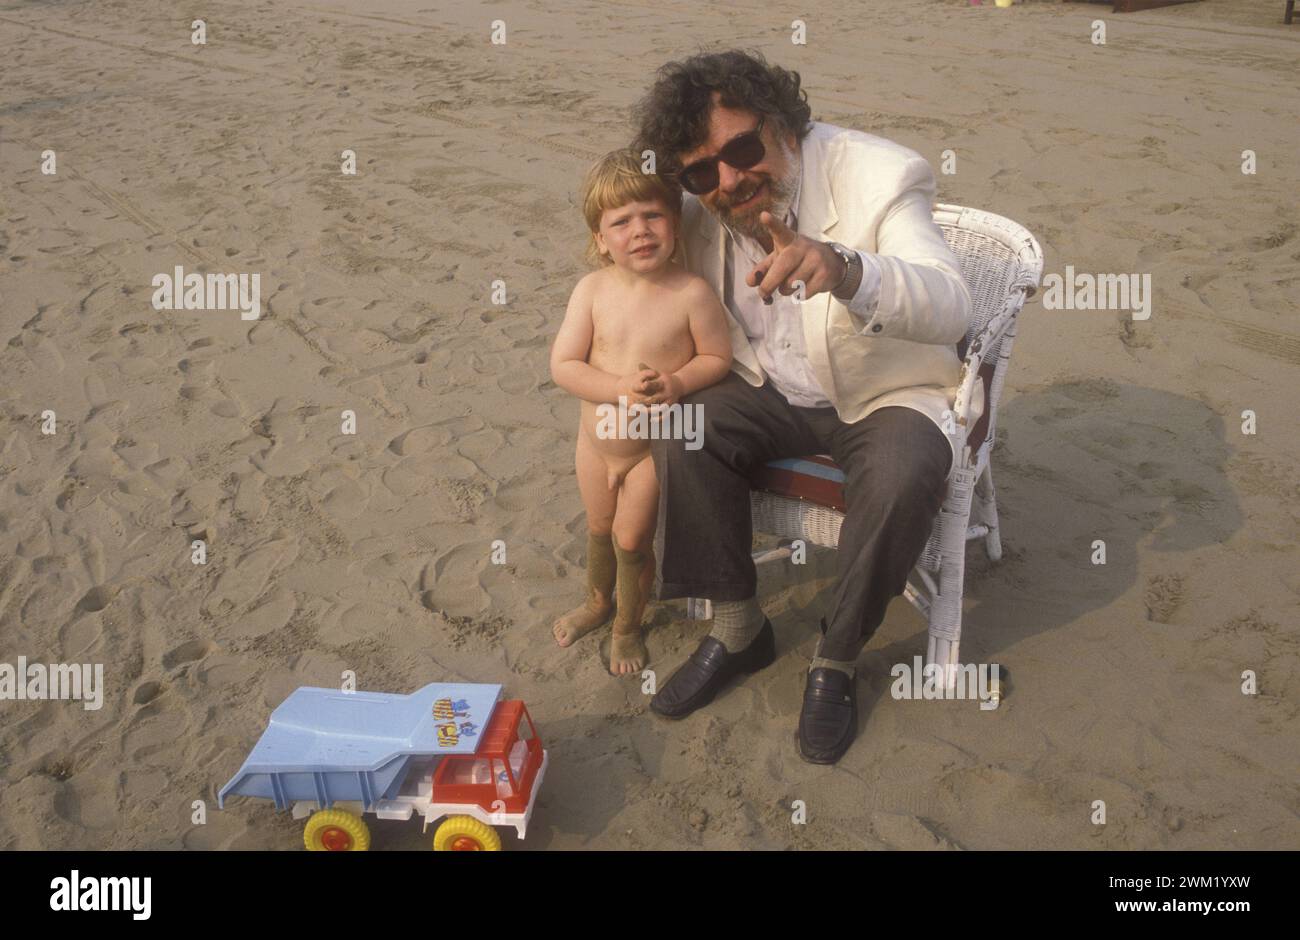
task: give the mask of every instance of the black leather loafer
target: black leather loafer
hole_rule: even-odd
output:
[[[774,634],[770,621],[765,618],[763,626],[755,639],[744,649],[735,653],[729,652],[721,642],[710,636],[705,637],[691,656],[650,700],[650,709],[660,716],[674,720],[683,718],[712,701],[716,694],[735,676],[754,672],[771,664],[775,658]]]
[[[809,671],[797,733],[799,755],[804,761],[817,764],[833,764],[843,756],[855,738],[857,729],[856,680],[836,669],[819,668]]]

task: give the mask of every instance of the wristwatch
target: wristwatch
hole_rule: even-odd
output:
[[[832,242],[827,242],[828,247],[845,262],[846,268],[845,275],[839,284],[831,290],[832,295],[838,299],[845,300],[851,299],[856,293],[862,277],[862,266],[861,259],[857,252],[853,251],[838,243]]]

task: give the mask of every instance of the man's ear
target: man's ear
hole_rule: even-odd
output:
[[[786,128],[784,120],[779,120],[772,128],[772,136],[775,141],[789,149],[793,149],[797,151],[799,144],[798,138],[794,131]]]

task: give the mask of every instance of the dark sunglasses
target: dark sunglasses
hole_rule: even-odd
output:
[[[762,116],[756,128],[730,140],[721,148],[716,156],[696,161],[679,171],[677,178],[683,189],[696,196],[710,192],[718,187],[720,182],[718,163],[723,162],[736,169],[748,169],[759,163],[765,156],[765,148],[760,137],[766,116]]]

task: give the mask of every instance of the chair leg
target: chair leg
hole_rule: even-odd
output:
[[[960,668],[960,639],[951,640],[931,635],[929,638],[926,663],[938,665],[942,671],[943,681],[942,687],[947,690],[955,687],[956,670]]]
[[[688,619],[697,620],[707,620],[712,619],[711,600],[704,598],[693,598],[687,598],[686,608],[686,615]]]
[[[794,540],[789,538],[780,538],[778,548],[757,551],[752,553],[752,557],[756,565],[761,565],[773,561],[788,559],[793,555],[792,545]],[[713,616],[711,599],[687,597],[687,618],[695,620],[710,620]]]
[[[991,561],[1001,560],[1002,552],[996,503],[996,495],[991,472],[991,461],[985,466],[975,486],[975,492],[980,519],[989,528],[984,540],[987,555]]]
[[[929,615],[929,643],[927,664],[937,664],[943,671],[943,687],[950,690],[955,684],[961,630],[966,536],[970,520],[975,484],[974,470],[962,468],[955,472],[939,516],[940,536],[940,565],[938,573],[938,593],[932,598]]]

